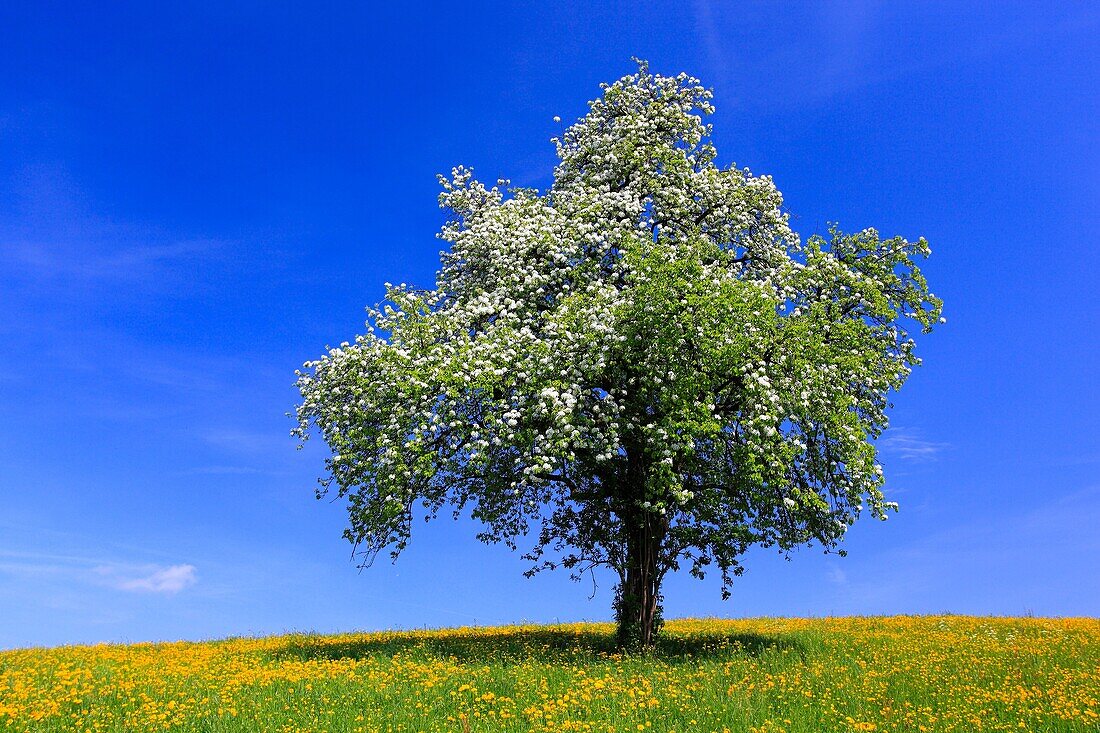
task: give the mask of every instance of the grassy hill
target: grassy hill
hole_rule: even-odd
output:
[[[195,643],[111,645],[0,652],[0,731],[387,731],[723,731],[760,733],[846,731],[1100,731],[1100,619],[1017,619],[944,616],[810,619],[688,620],[669,622],[659,650],[647,656],[621,656],[611,646],[611,626],[598,624],[477,628],[321,636],[301,635]]]

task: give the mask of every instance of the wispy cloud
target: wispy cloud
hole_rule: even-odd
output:
[[[151,265],[160,264],[207,251],[218,242],[200,237],[170,237],[155,228],[106,216],[96,211],[78,180],[64,163],[26,163],[18,169],[17,182],[10,192],[16,217],[6,219],[0,229],[0,235],[6,246],[0,251],[6,259],[46,275],[77,275],[83,277],[124,277],[131,269],[143,270]]]
[[[122,591],[173,595],[197,583],[197,571],[194,565],[182,564],[163,567],[148,566],[140,575],[134,575],[118,568],[109,566],[94,567],[93,572],[105,579],[108,585]]]
[[[830,582],[839,585],[843,585],[847,583],[848,579],[847,575],[844,570],[835,564],[831,564],[826,573],[826,576]]]
[[[961,612],[983,614],[1022,613],[1026,608],[1045,614],[1095,616],[1100,604],[1095,568],[1100,567],[1100,537],[1094,529],[1100,522],[1100,484],[1074,492],[1039,492],[1004,508],[1004,512],[970,517],[886,548],[879,553],[849,559],[852,577],[842,612],[868,614]],[[890,572],[885,574],[872,570],[889,566]],[[1081,582],[1065,582],[1072,577]]]
[[[895,428],[887,431],[886,435],[879,442],[883,449],[906,460],[931,460],[950,446],[946,443],[932,441],[925,439],[910,431]]]
[[[196,584],[198,580],[197,568],[190,564],[141,564],[115,561],[99,558],[60,554],[14,551],[0,549],[0,574],[39,579],[49,576],[62,580],[69,586],[82,584],[108,587],[120,591],[156,593],[172,595]]]
[[[65,280],[98,281],[144,280],[184,259],[194,258],[214,252],[221,244],[211,240],[182,241],[159,244],[124,244],[112,247],[85,239],[77,242],[15,242],[6,247],[5,259],[15,267],[41,278],[56,278]]]
[[[201,466],[190,469],[185,472],[189,474],[208,475],[248,475],[269,474],[274,472],[263,470],[258,468],[245,466],[221,465],[212,465],[210,466]]]
[[[703,43],[715,82],[724,89],[732,86],[728,82],[728,71],[730,67],[712,11],[710,2],[706,0],[696,0],[694,6],[697,30],[702,37]]]
[[[751,105],[756,113],[820,104],[872,87],[941,72],[947,67],[960,68],[971,62],[998,56],[1017,56],[1037,46],[1055,44],[1066,38],[1094,32],[1100,21],[1100,14],[1093,8],[1052,11],[1043,23],[1011,23],[1011,16],[982,28],[984,32],[963,46],[955,45],[949,34],[899,47],[887,29],[898,23],[958,21],[959,9],[947,4],[917,4],[900,8],[880,0],[846,0],[834,2],[794,4],[788,14],[796,30],[759,53],[737,55],[737,46],[722,38],[735,28],[743,32],[773,23],[774,10],[763,4],[758,11],[745,4],[698,0],[694,3],[698,40],[711,66],[705,78],[727,89],[720,98],[724,105]],[[729,83],[724,79],[723,69],[731,78]],[[786,73],[794,67],[801,73]]]
[[[252,454],[273,452],[271,451],[284,452],[294,444],[288,429],[285,433],[275,432],[267,432],[232,429],[217,429],[207,431],[203,436],[204,440],[213,445],[235,452]]]

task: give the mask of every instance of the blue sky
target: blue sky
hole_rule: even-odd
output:
[[[311,495],[325,452],[318,442],[299,452],[290,436],[294,368],[361,330],[364,306],[381,298],[385,281],[430,284],[438,259],[435,174],[466,163],[483,178],[544,187],[550,182],[555,115],[575,120],[603,82],[632,71],[631,55],[648,58],[656,72],[692,72],[716,91],[715,138],[721,160],[773,175],[804,235],[830,223],[930,239],[934,252],[925,270],[950,322],[919,345],[926,362],[898,397],[883,449],[889,489],[902,511],[888,522],[856,525],[843,559],[806,548],[788,562],[769,551],[753,552],[729,602],[720,602],[718,584],[673,577],[666,590],[668,616],[935,613],[1100,615],[1100,413],[1097,274],[1100,270],[1100,11],[1093,5],[875,3],[775,4],[646,2],[575,6],[463,3],[379,11],[371,4],[332,4],[306,13],[257,4],[6,4],[0,11],[0,601],[0,647],[81,642],[218,637],[241,634],[609,618],[610,582],[573,584],[563,575],[523,579],[524,564],[503,548],[478,545],[468,522],[421,525],[402,560],[358,572],[341,537],[342,508]]]

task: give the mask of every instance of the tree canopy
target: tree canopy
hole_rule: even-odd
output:
[[[873,229],[798,237],[771,178],[736,167],[719,168],[704,116],[713,112],[711,92],[692,77],[654,75],[643,61],[635,73],[605,85],[586,115],[553,140],[559,160],[549,191],[482,184],[464,167],[441,179],[440,205],[452,215],[438,236],[447,243],[434,289],[387,285],[386,301],[370,310],[365,333],[307,364],[298,376],[300,438],[317,429],[332,450],[319,494],[334,492],[348,504],[347,536],[368,563],[383,549],[397,556],[409,541],[415,514],[468,511],[483,524],[480,540],[524,546],[533,571],[560,566],[578,574],[603,565],[619,573],[616,607],[622,641],[648,644],[659,627],[661,579],[682,566],[699,578],[713,568],[721,575],[724,596],[752,544],[788,549],[813,541],[832,550],[861,513],[884,519],[895,505],[886,501],[874,442],[887,424],[888,397],[918,363],[910,330],[928,331],[940,319],[941,301],[932,295],[915,261],[931,252],[925,239],[883,238]]]

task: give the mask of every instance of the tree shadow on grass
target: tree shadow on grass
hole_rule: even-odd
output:
[[[622,653],[615,646],[613,633],[603,631],[550,628],[546,629],[488,629],[449,630],[434,632],[382,632],[349,637],[299,636],[290,638],[286,645],[270,652],[273,659],[318,660],[402,656],[418,658],[453,659],[458,662],[509,663],[534,660],[548,663],[597,661],[616,657]],[[746,633],[728,634],[682,634],[661,634],[654,649],[644,653],[646,657],[676,664],[689,663],[695,660],[755,657],[771,652],[791,651],[804,658],[805,651],[801,643],[789,637]]]

